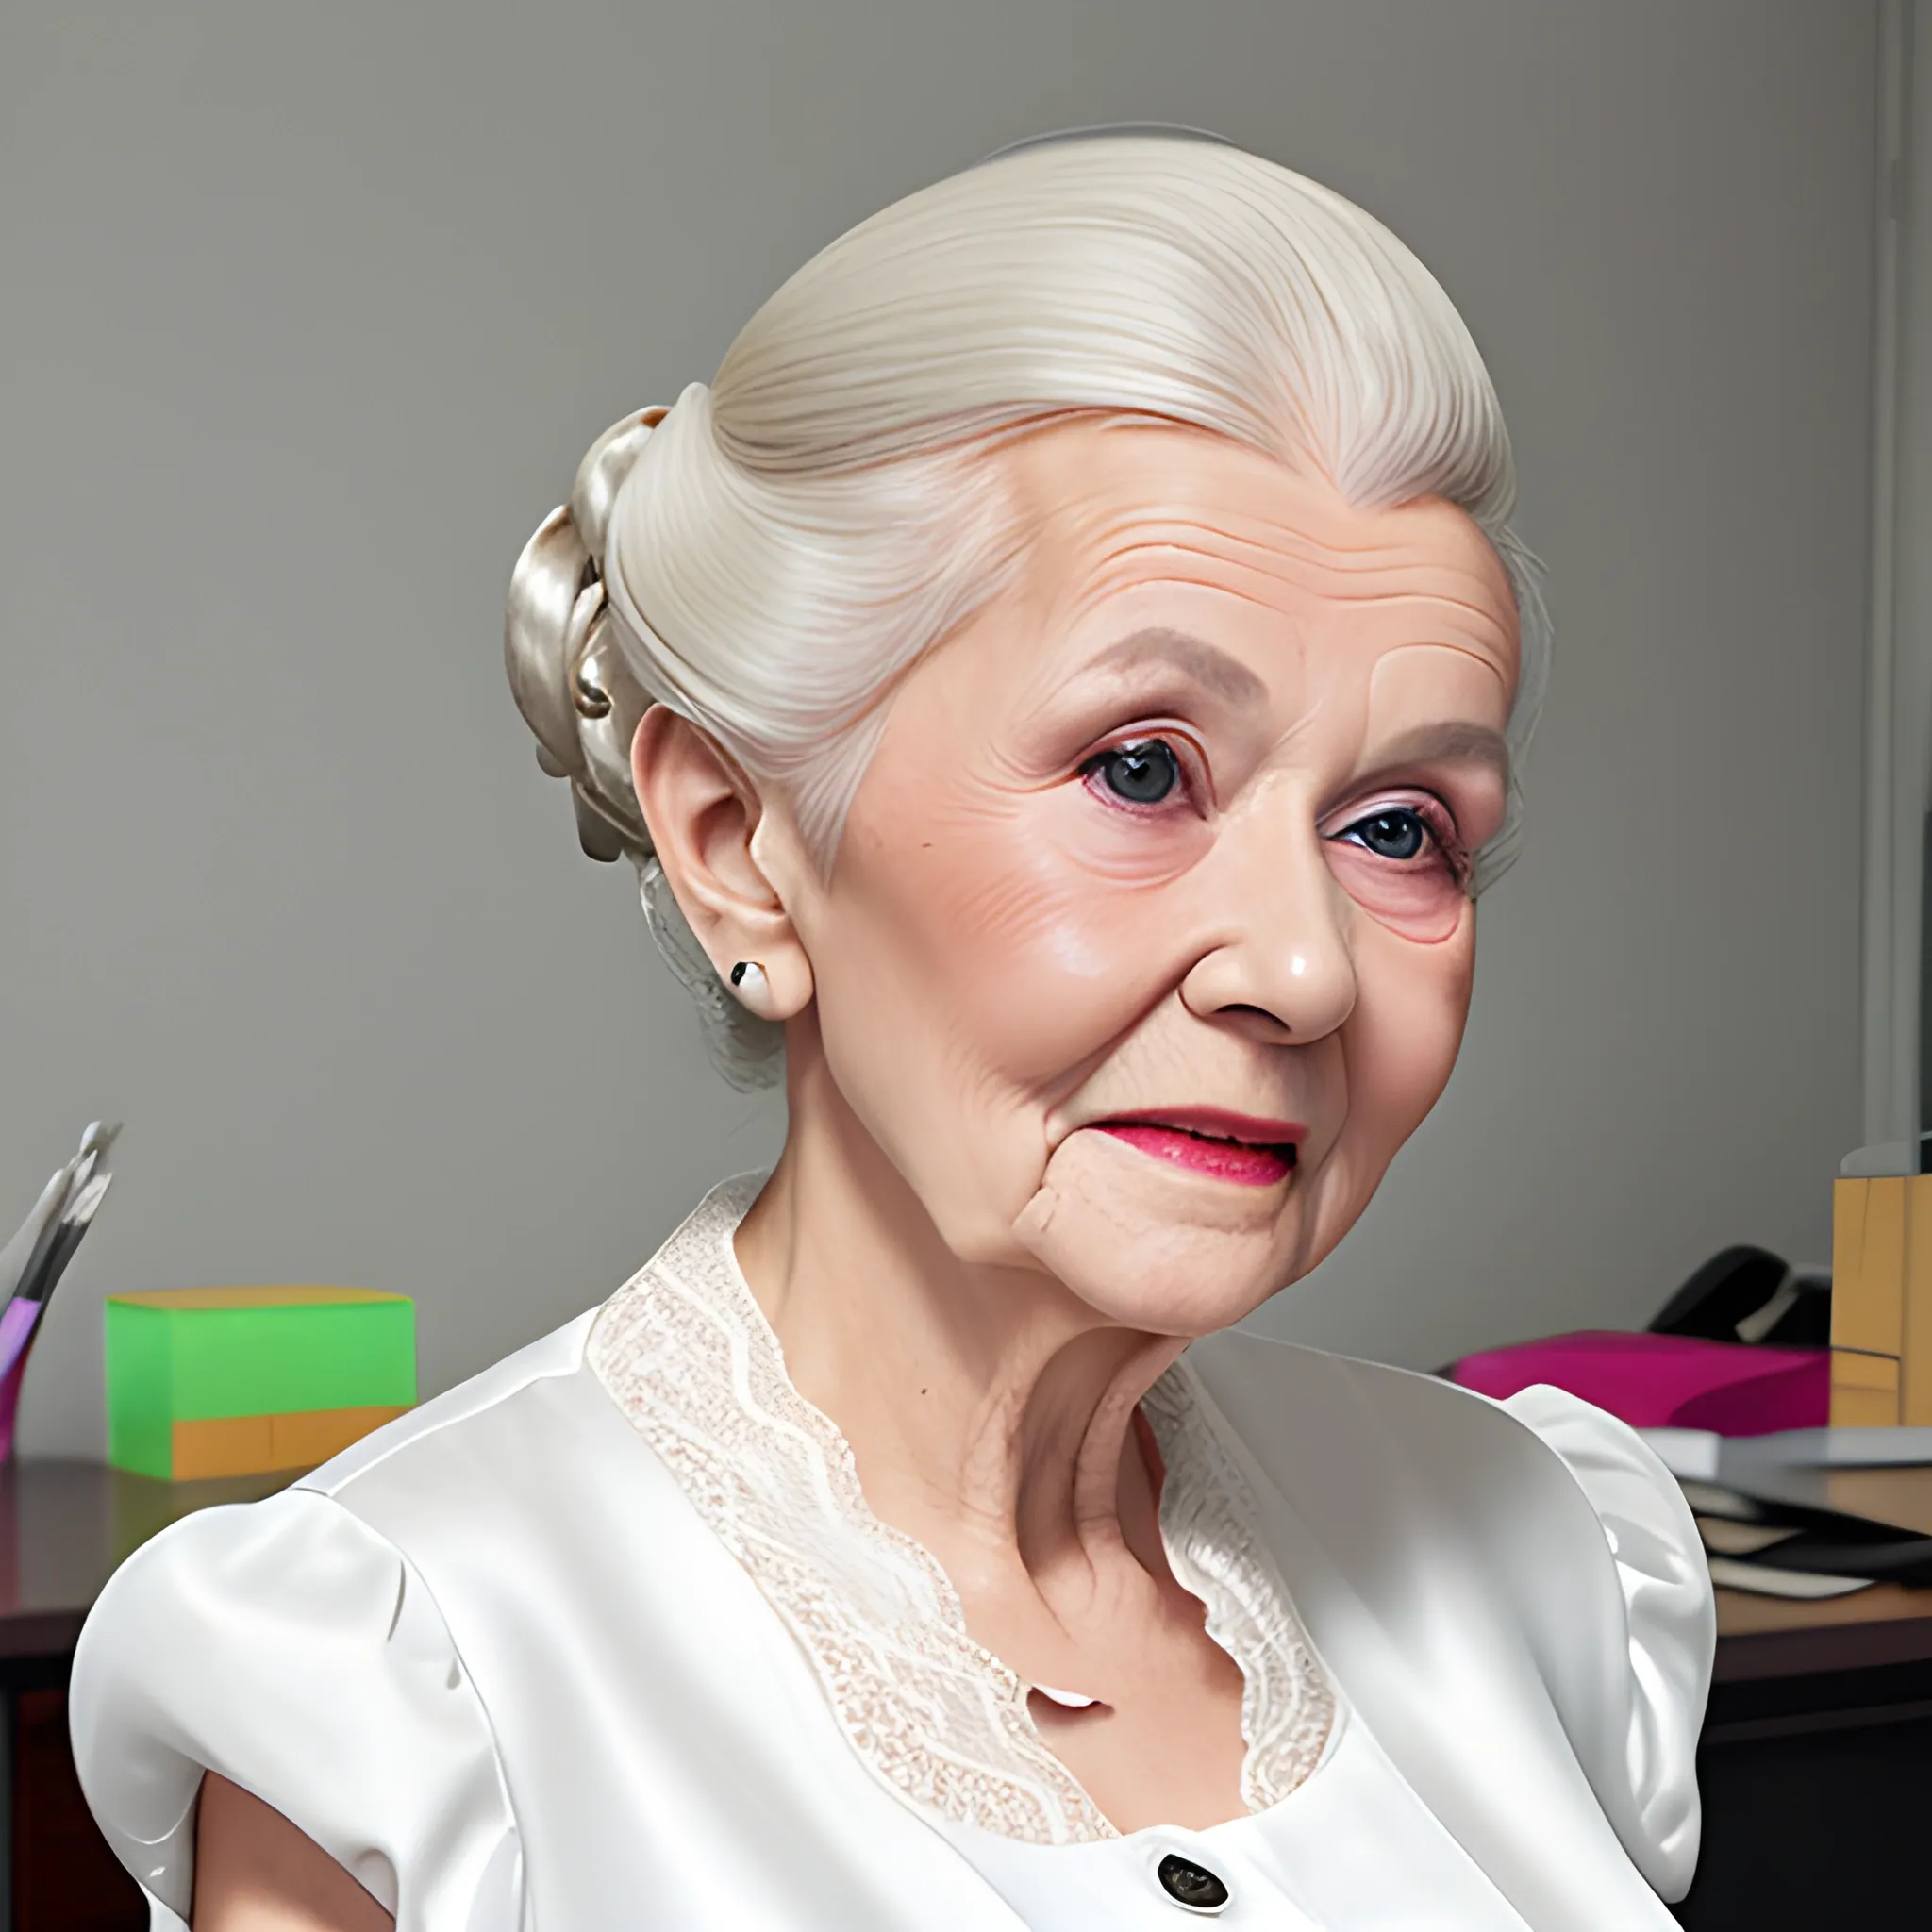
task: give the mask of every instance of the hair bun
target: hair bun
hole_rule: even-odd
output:
[[[569,779],[581,845],[589,857],[607,862],[626,855],[641,862],[652,855],[650,837],[630,779],[630,746],[639,722],[652,699],[626,665],[615,639],[603,579],[604,550],[612,505],[649,436],[668,411],[657,407],[625,417],[598,438],[580,463],[569,504],[553,511],[530,539],[512,572],[506,614],[505,664],[515,703],[538,740],[538,761],[548,775]]]

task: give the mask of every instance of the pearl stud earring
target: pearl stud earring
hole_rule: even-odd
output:
[[[763,1001],[768,991],[768,981],[762,967],[756,961],[741,960],[733,965],[728,975],[730,984],[742,1003],[754,1008]]]

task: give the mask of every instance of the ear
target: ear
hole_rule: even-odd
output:
[[[806,1008],[814,994],[810,964],[766,863],[793,841],[771,839],[775,829],[754,783],[706,732],[660,704],[653,704],[641,719],[631,748],[632,779],[660,866],[695,937],[727,987],[739,962],[758,967],[732,990],[755,1013],[782,1022]]]

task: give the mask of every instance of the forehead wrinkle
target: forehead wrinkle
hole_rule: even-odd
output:
[[[1164,462],[1157,475],[1146,476],[1139,449],[1125,465],[1110,466],[1094,489],[1090,472],[1070,478],[1064,458],[1103,442],[1125,450],[1124,440],[1089,424],[1060,425],[1010,450],[1015,499],[1028,510],[1043,548],[1078,549],[1138,523],[1208,529],[1223,544],[1243,542],[1263,550],[1322,552],[1339,571],[1390,567],[1375,561],[1407,553],[1426,566],[1445,550],[1473,546],[1481,558],[1456,566],[1507,587],[1507,574],[1491,541],[1466,510],[1443,498],[1429,494],[1395,503],[1356,502],[1341,495],[1334,480],[1191,429],[1135,425],[1154,443],[1178,437],[1183,452],[1178,472]],[[1172,501],[1174,493],[1213,499],[1197,509]],[[1286,491],[1257,486],[1252,478],[1264,475],[1288,485]],[[1370,559],[1364,565],[1344,561],[1351,556]],[[1309,527],[1334,528],[1333,538]],[[1240,528],[1266,535],[1239,536]]]
[[[1399,617],[1409,610],[1422,613],[1418,624],[1393,647],[1434,646],[1461,653],[1495,671],[1498,658],[1510,658],[1519,645],[1519,630],[1512,608],[1506,613],[1457,598],[1431,592],[1391,591],[1383,594],[1336,599],[1354,608]]]
[[[1383,606],[1417,603],[1454,610],[1495,627],[1503,621],[1497,604],[1482,594],[1491,589],[1476,564],[1412,555],[1405,558],[1388,547],[1343,554],[1312,540],[1297,539],[1276,542],[1241,536],[1205,525],[1194,525],[1214,540],[1194,544],[1181,540],[1172,526],[1160,534],[1144,534],[1113,543],[1087,564],[1074,604],[1084,607],[1115,589],[1108,577],[1126,573],[1150,554],[1166,551],[1220,563],[1231,573],[1243,573],[1276,587],[1294,579],[1293,564],[1306,565],[1309,576],[1293,587],[1333,602]],[[1412,580],[1417,574],[1438,572],[1469,587],[1459,590],[1417,587]],[[1232,586],[1170,571],[1163,574],[1175,581],[1205,583],[1207,588],[1228,589]],[[1397,582],[1369,587],[1357,580],[1394,576]],[[1324,585],[1323,576],[1343,581]]]
[[[1196,575],[1168,574],[1158,580],[1164,587],[1201,591],[1252,608],[1274,625],[1286,617],[1279,599],[1260,594],[1258,588]],[[1145,580],[1116,583],[1094,580],[1085,584],[1070,601],[1060,621],[1063,632],[1075,632],[1095,613],[1116,598],[1145,587]],[[1245,675],[1252,675],[1232,653],[1175,625],[1151,625],[1130,633],[1126,643],[1143,635],[1163,633],[1208,653],[1224,664],[1237,666]],[[1104,660],[1123,649],[1118,642],[1080,667],[1083,672],[1095,668],[1124,670],[1130,666],[1106,665]],[[1260,702],[1266,693],[1265,682],[1257,679],[1255,690],[1244,690],[1233,702],[1244,704]],[[1211,675],[1195,679],[1221,696],[1226,696],[1229,680]],[[1290,634],[1278,641],[1284,644],[1303,645],[1297,627],[1291,625]],[[1145,654],[1146,658],[1158,659],[1158,651]]]
[[[1400,639],[1401,645],[1433,644],[1465,653],[1492,667],[1496,657],[1507,655],[1515,641],[1515,628],[1494,610],[1461,599],[1424,592],[1391,591],[1378,594],[1329,595],[1327,602],[1396,617],[1410,609],[1423,613],[1423,622]],[[1168,586],[1203,591],[1251,608],[1272,621],[1294,624],[1296,641],[1307,642],[1301,621],[1278,597],[1279,577],[1244,570],[1241,582],[1192,573],[1168,573],[1158,580]],[[1140,583],[1118,584],[1095,579],[1083,584],[1071,602],[1064,620],[1070,628],[1116,596],[1142,587]]]
[[[1301,524],[1249,511],[1224,509],[1218,514],[1172,507],[1152,510],[1129,505],[1102,507],[1111,512],[1091,518],[1086,528],[1069,534],[1104,550],[1131,550],[1166,544],[1186,548],[1188,533],[1199,533],[1207,540],[1195,546],[1206,552],[1255,551],[1275,558],[1287,554],[1345,574],[1440,567],[1483,575],[1485,563],[1502,567],[1486,537],[1472,522],[1457,531],[1470,540],[1476,554],[1471,559],[1442,558],[1443,543],[1430,544],[1405,533],[1391,536],[1364,529],[1357,537],[1319,535]],[[1137,526],[1146,534],[1132,535]]]
[[[1309,600],[1407,621],[1444,635],[1407,641],[1474,643],[1478,656],[1508,657],[1517,638],[1515,603],[1501,561],[1481,530],[1460,514],[1391,534],[1386,524],[1332,541],[1275,515],[1222,505],[1197,508],[1074,492],[1037,504],[1038,520],[1024,600],[1032,608],[1036,638],[1056,630],[1063,636],[1108,599],[1161,581],[1239,600],[1276,617],[1291,601]],[[1445,581],[1420,585],[1415,578],[1431,574]],[[1371,508],[1361,514],[1375,517],[1393,513]]]
[[[1503,650],[1490,648],[1479,640],[1460,641],[1437,637],[1407,641],[1381,651],[1371,674],[1369,691],[1372,704],[1381,700],[1388,689],[1387,678],[1400,677],[1404,667],[1433,656],[1441,662],[1441,653],[1477,668],[1488,682],[1495,686],[1506,710],[1512,700],[1518,668],[1514,655],[1514,632],[1506,637]]]

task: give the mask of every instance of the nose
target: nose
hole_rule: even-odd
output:
[[[1318,836],[1305,822],[1293,831],[1274,820],[1224,830],[1217,851],[1197,877],[1205,891],[1209,941],[1181,984],[1181,999],[1195,1017],[1230,1024],[1265,1044],[1307,1044],[1337,1030],[1352,1014],[1358,989],[1348,930],[1353,907],[1327,867]]]

